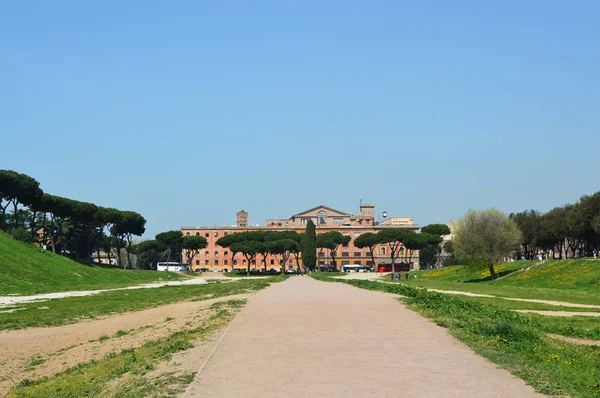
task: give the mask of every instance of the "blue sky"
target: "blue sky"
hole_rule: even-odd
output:
[[[286,217],[321,203],[353,214],[361,199],[394,216],[412,216],[419,225],[457,218],[471,208],[496,207],[509,213],[529,208],[546,210],[598,190],[600,97],[600,3],[592,1],[413,2],[315,1],[171,1],[35,2],[19,1],[0,4],[0,166],[35,176],[46,192],[106,206],[138,211],[148,219],[146,237],[185,225],[219,225],[235,222],[235,212],[242,208],[250,212],[250,222],[263,224],[266,218]]]

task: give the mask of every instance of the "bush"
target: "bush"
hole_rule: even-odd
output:
[[[11,233],[11,235],[14,239],[27,243],[33,243],[33,239],[30,232],[28,231],[24,228],[20,227],[15,230]]]

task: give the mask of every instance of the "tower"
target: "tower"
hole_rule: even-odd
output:
[[[248,214],[246,211],[242,210],[241,210],[235,214],[237,214],[237,226],[240,227],[247,227],[248,223]]]

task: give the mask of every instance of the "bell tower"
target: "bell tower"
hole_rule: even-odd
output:
[[[247,227],[248,223],[248,214],[246,211],[242,210],[238,212],[237,213],[237,226],[240,227]]]

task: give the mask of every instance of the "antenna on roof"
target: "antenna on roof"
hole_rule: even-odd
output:
[[[362,199],[360,199],[360,206],[362,206]]]

